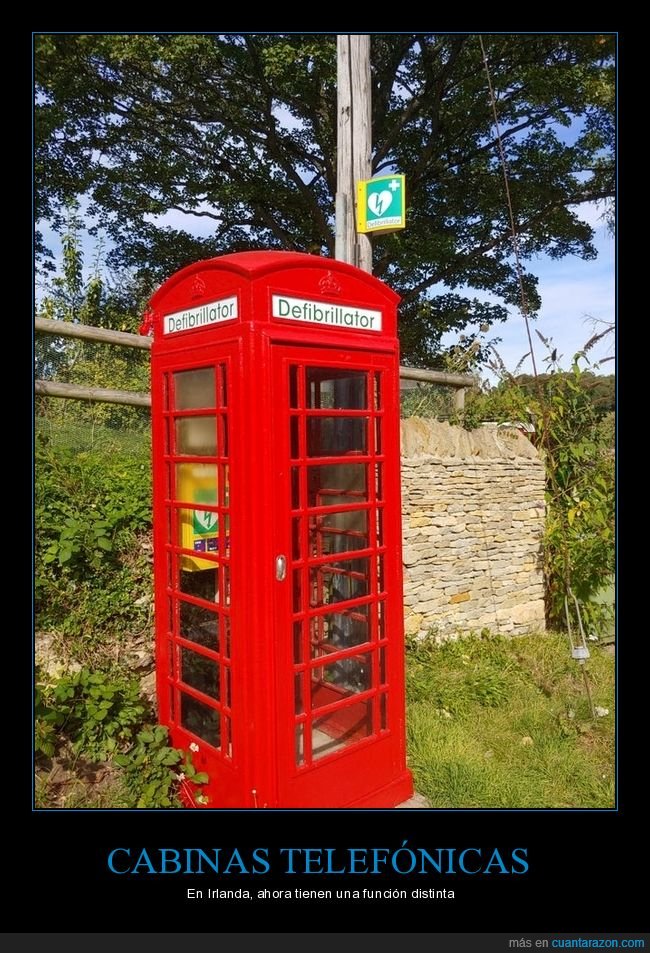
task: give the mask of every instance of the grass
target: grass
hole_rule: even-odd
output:
[[[74,418],[51,421],[46,417],[36,416],[35,427],[37,435],[46,438],[59,449],[67,449],[82,451],[94,450],[114,454],[137,454],[148,461],[149,457],[151,440],[149,428],[145,429],[138,425],[137,419],[125,422],[123,426],[110,427]]]
[[[614,657],[597,645],[591,647],[592,656],[587,665],[594,704],[610,713],[593,721],[579,665],[570,658],[566,636],[553,633],[507,638],[485,634],[437,646],[433,641],[410,642],[407,653],[407,723],[409,764],[414,773],[416,790],[427,798],[432,808],[612,808],[614,804]],[[38,771],[35,794],[37,808],[122,808],[135,806],[120,773],[112,765],[87,763],[64,753]]]
[[[587,669],[595,705],[609,709],[609,715],[592,720],[579,665],[570,658],[566,636],[550,633],[511,638],[488,635],[469,637],[437,646],[430,640],[410,645],[407,656],[407,720],[409,765],[413,771],[416,789],[436,808],[610,808],[614,806],[614,657],[595,645]]]
[[[34,794],[34,805],[37,810],[57,808],[62,809],[130,809],[134,807],[133,798],[125,789],[120,779],[113,778],[99,785],[92,783],[87,777],[79,776],[62,783],[51,780],[47,773],[43,772],[36,775]]]

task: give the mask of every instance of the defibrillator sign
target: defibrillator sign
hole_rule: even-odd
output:
[[[399,174],[358,181],[357,186],[357,231],[361,233],[385,233],[405,228],[405,175]]]
[[[222,322],[236,319],[238,315],[238,296],[230,296],[195,307],[189,306],[185,310],[164,316],[163,334],[167,335],[187,330],[194,330],[204,327],[209,327]]]

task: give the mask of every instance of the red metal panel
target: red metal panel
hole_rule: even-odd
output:
[[[153,296],[147,318],[155,333],[152,354],[156,655],[160,721],[169,725],[174,743],[193,750],[194,763],[211,776],[207,790],[210,807],[296,807],[391,806],[408,797],[413,789],[405,761],[398,394],[397,296],[386,285],[348,265],[307,255],[277,252],[251,252],[199,262],[173,275]],[[184,388],[192,368],[216,369],[214,407],[193,400],[174,407],[174,381]],[[327,405],[322,387],[352,394],[340,407]],[[289,367],[294,365],[304,370],[292,403]],[[287,556],[288,579],[276,579],[276,556]],[[224,406],[218,390],[222,365],[227,369],[228,394]],[[206,369],[189,381],[204,388],[211,373]],[[375,406],[375,375],[382,380],[382,406]],[[303,755],[296,757],[296,730],[303,732]],[[326,378],[333,375],[348,381],[335,386]]]
[[[239,387],[241,378],[240,342],[214,343],[210,348],[184,349],[177,355],[152,356],[152,378],[154,521],[154,569],[157,685],[160,722],[169,726],[174,745],[192,750],[194,765],[210,774],[210,806],[214,806],[214,791],[219,790],[219,806],[242,806],[246,797],[243,776],[244,759],[237,758],[237,751],[246,747],[242,722],[232,700],[244,697],[245,647],[233,638],[233,632],[245,630],[245,620],[240,617],[246,605],[234,597],[241,589],[243,554],[240,546],[230,545],[230,536],[238,540],[241,515],[240,495],[232,489],[241,483],[241,468]],[[168,476],[168,468],[175,466],[178,457],[173,446],[166,446],[167,413],[174,410],[170,403],[170,376],[176,373],[222,366],[227,368],[229,438],[227,459],[230,470],[230,499],[227,542],[222,536],[219,549],[202,557],[201,564],[219,571],[227,565],[230,576],[231,606],[224,605],[226,594],[221,583],[212,603],[201,596],[178,593],[179,564],[191,551],[180,546],[176,497]],[[182,680],[179,665],[182,652],[219,668],[221,702],[214,708],[223,744],[217,748],[182,724],[179,709],[181,695],[208,708],[211,703],[197,686]],[[198,609],[219,622],[219,651],[184,637],[179,629],[183,606]],[[218,495],[219,505],[203,504],[223,514],[225,498],[222,490]],[[180,460],[196,459],[182,454]]]
[[[384,471],[382,502],[375,503],[375,481],[368,481],[369,501],[363,503],[370,517],[382,510],[384,537],[352,552],[357,557],[381,552],[385,564],[381,598],[376,575],[370,595],[338,603],[333,607],[346,608],[357,603],[371,607],[369,640],[357,646],[334,649],[325,656],[328,665],[334,660],[348,661],[361,655],[372,657],[373,680],[368,690],[348,700],[337,686],[313,680],[311,708],[330,713],[326,732],[332,740],[332,751],[311,762],[309,740],[303,737],[304,765],[296,763],[295,723],[304,725],[303,736],[310,728],[309,713],[303,722],[294,709],[294,672],[303,673],[303,690],[308,691],[309,671],[300,663],[295,665],[291,625],[294,612],[290,557],[288,578],[276,586],[275,625],[278,663],[277,710],[279,773],[279,802],[282,806],[327,807],[362,806],[363,799],[374,797],[378,805],[391,806],[409,797],[413,787],[405,761],[401,537],[398,441],[398,389],[394,384],[399,372],[397,355],[277,345],[273,347],[274,371],[272,402],[274,417],[274,473],[277,479],[274,538],[278,552],[291,553],[291,479],[287,462],[291,457],[289,377],[292,366],[367,372],[372,387],[375,373],[382,373],[383,397],[381,409],[368,407],[363,411],[349,411],[352,421],[365,413],[371,438],[366,453],[312,458],[312,466],[335,461],[360,461],[372,471],[375,459]],[[394,453],[375,453],[373,420],[380,417],[385,431],[384,444]],[[386,652],[384,691],[379,692],[378,649]],[[380,695],[387,699],[388,728],[381,729],[379,723]],[[328,555],[321,555],[316,539],[314,554],[308,560],[313,566],[327,565]],[[371,733],[364,726],[364,704],[370,703],[374,724]],[[378,632],[377,606],[381,602],[386,616],[383,633]],[[305,417],[318,416],[322,411],[304,410]],[[337,562],[350,556],[348,552],[336,553]],[[310,466],[301,446],[301,465]],[[345,747],[337,749],[336,742],[345,738]],[[322,611],[308,608],[307,615]],[[316,507],[317,512],[328,512],[322,507]],[[304,513],[302,506],[293,513]]]

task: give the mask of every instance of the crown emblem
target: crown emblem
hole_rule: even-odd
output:
[[[323,294],[329,294],[338,295],[341,291],[341,287],[330,271],[328,271],[326,276],[323,277],[318,283],[319,288]]]
[[[143,319],[139,328],[139,334],[145,336],[152,335],[156,318],[156,312],[148,308],[143,315]]]
[[[202,278],[198,275],[196,275],[192,283],[191,289],[190,293],[192,298],[196,298],[201,297],[205,293],[206,289],[205,283]]]

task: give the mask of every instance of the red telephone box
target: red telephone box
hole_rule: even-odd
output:
[[[233,254],[197,263],[174,274],[152,297],[145,325],[153,329],[152,363],[156,656],[160,721],[169,727],[174,745],[193,752],[193,764],[209,774],[208,808],[315,808],[392,807],[412,796],[412,780],[405,759],[404,681],[399,429],[399,364],[396,325],[397,294],[370,275],[342,262],[301,254],[265,251]]]

